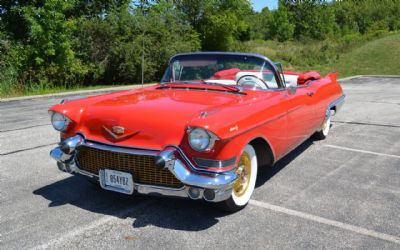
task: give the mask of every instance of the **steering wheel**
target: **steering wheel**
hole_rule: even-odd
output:
[[[253,75],[244,75],[240,77],[237,82],[237,85],[253,89],[269,89],[269,87],[266,81],[263,79],[257,76]]]

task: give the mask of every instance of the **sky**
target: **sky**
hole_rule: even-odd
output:
[[[253,6],[254,9],[259,12],[260,11],[265,7],[268,6],[269,9],[273,9],[277,8],[277,4],[278,0],[252,0]]]

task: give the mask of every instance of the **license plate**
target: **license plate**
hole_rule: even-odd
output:
[[[100,170],[100,184],[102,188],[113,191],[128,194],[132,194],[133,192],[133,181],[132,174],[124,172],[113,170],[107,169],[103,169],[105,170]]]

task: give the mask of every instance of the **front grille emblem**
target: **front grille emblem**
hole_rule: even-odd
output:
[[[112,130],[115,134],[120,135],[124,134],[125,130],[125,128],[120,126],[114,126],[113,125]]]
[[[111,130],[104,126],[103,125],[103,129],[109,134],[116,140],[126,139],[127,138],[134,135],[138,134],[141,131],[134,131],[130,133],[124,134],[125,132],[125,128],[120,126],[113,126]]]

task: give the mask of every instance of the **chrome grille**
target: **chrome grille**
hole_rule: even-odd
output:
[[[143,184],[155,185],[173,187],[181,187],[184,185],[169,171],[155,167],[155,156],[137,155],[110,151],[83,146],[79,148],[76,159],[80,169],[98,175],[100,169],[109,169],[131,173],[135,182]]]

